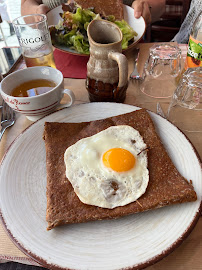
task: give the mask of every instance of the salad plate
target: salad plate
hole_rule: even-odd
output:
[[[178,170],[185,178],[193,180],[193,185],[199,199],[192,203],[178,204],[136,214],[113,220],[94,221],[80,224],[70,224],[47,231],[46,214],[46,158],[45,145],[43,140],[44,122],[78,122],[97,120],[134,111],[141,108],[124,104],[104,103],[90,103],[73,106],[56,112],[37,121],[19,135],[11,145],[2,160],[0,167],[0,218],[6,231],[17,247],[21,249],[26,255],[49,269],[58,270],[72,269],[83,270],[97,270],[142,269],[162,259],[172,251],[187,237],[194,227],[200,215],[202,188],[201,164],[193,147],[181,131],[165,119],[154,113],[149,112],[156,127],[161,140]]]
[[[142,16],[138,19],[137,20],[134,16],[134,9],[126,5],[122,5],[124,6],[124,19],[133,29],[137,34],[138,35],[134,37],[134,42],[129,45],[128,48],[123,50],[123,52],[126,52],[130,50],[134,47],[135,47],[137,43],[141,40],[145,32],[146,28],[146,24]],[[50,28],[50,26],[54,26],[58,24],[62,19],[60,15],[62,12],[63,14],[62,6],[58,6],[47,13],[48,24]],[[58,44],[54,44],[54,47],[64,52],[77,55],[86,56],[88,57],[88,55],[79,52],[71,48],[64,45]]]

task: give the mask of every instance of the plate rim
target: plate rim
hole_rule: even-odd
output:
[[[143,37],[146,31],[146,24],[145,19],[141,16],[139,19],[143,20],[144,25],[144,29],[143,33],[139,38],[139,39],[135,41],[131,44],[129,45],[127,49],[123,49],[122,52],[124,54],[132,50]],[[62,52],[77,56],[88,57],[91,55],[89,54],[85,54],[74,51],[72,51],[64,50],[56,45],[52,45],[54,48]],[[130,6],[123,4],[123,5],[125,9],[129,8],[127,9],[132,9],[132,10],[134,9]],[[54,9],[50,10],[47,14],[51,12]],[[57,7],[56,8],[62,7],[61,6],[61,5]]]
[[[178,239],[165,250],[162,250],[161,253],[144,262],[129,267],[125,267],[121,269],[134,270],[142,269],[156,263],[161,260],[175,250],[190,234],[196,225],[201,215],[202,207],[202,198],[198,207],[198,208],[189,225],[186,229],[178,238]],[[0,218],[3,229],[14,244],[20,250],[27,256],[39,264],[43,267],[49,268],[55,270],[74,270],[70,268],[64,268],[59,266],[52,263],[49,263],[38,255],[33,253],[29,251],[22,245],[15,238],[12,233],[7,227],[2,213],[1,204],[0,207]],[[69,109],[67,107],[62,109],[54,112],[34,122],[29,126],[22,131],[13,141],[9,146],[5,152],[0,163],[0,171],[3,164],[6,159],[6,157],[12,146],[17,142],[19,137],[30,129],[34,125],[40,121],[41,123],[45,118],[49,118],[51,115],[59,113],[61,111]],[[185,138],[192,148],[198,160],[202,171],[202,161],[196,149],[189,139],[180,129],[175,126],[169,121],[161,116],[155,113],[150,110],[146,109],[150,115],[154,115],[160,118],[164,121],[168,122],[176,128]],[[111,103],[112,105],[116,104],[116,106],[123,105],[129,108],[134,108],[134,110],[142,109],[134,105],[124,104]],[[95,102],[93,103],[89,103],[77,104],[73,107],[80,106],[89,106],[89,104],[101,104]],[[104,102],[102,104],[108,104],[110,103]],[[105,117],[100,119],[107,118]],[[120,113],[123,114],[125,113]]]

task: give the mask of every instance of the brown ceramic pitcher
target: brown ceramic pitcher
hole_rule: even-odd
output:
[[[128,65],[127,58],[121,53],[122,51],[121,42],[122,44],[122,33],[120,29],[113,23],[108,21],[102,20],[93,20],[89,25],[87,31],[89,41],[90,45],[90,56],[89,60],[87,64],[87,72],[86,87],[88,91],[90,101],[103,102],[124,102],[126,95],[126,91],[128,84]]]

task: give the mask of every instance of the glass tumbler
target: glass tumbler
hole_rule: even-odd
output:
[[[171,97],[178,84],[179,78],[181,71],[181,49],[176,46],[167,44],[158,44],[160,45],[155,45],[150,48],[149,56],[145,64],[144,69],[143,75],[144,79],[140,84],[140,88],[143,93],[151,97],[156,98],[167,98]]]
[[[22,50],[23,57],[26,63],[27,67],[38,66],[48,66],[56,68],[54,59],[53,52],[52,44],[50,34],[47,23],[47,17],[42,14],[33,14],[29,15],[22,16],[17,18],[12,22],[20,45]]]
[[[190,68],[185,71],[183,75],[175,92],[174,93],[169,106],[167,116],[168,120],[170,121],[183,131],[194,132],[202,132],[202,67],[195,68]]]

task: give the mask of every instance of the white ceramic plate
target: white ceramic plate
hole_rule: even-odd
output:
[[[45,219],[46,213],[46,178],[45,149],[43,137],[44,121],[70,122],[77,122],[95,120],[129,112],[139,108],[133,106],[114,103],[90,103],[88,104],[78,105],[54,113],[36,122],[21,134],[11,145],[4,157],[0,169],[0,211],[5,228],[16,245],[26,254],[38,262],[51,269],[106,270],[130,268],[139,269],[157,261],[173,250],[191,231],[198,220],[202,189],[202,183],[201,164],[191,144],[177,128],[161,117],[153,113],[150,113],[159,134],[168,152],[177,168],[184,177],[193,180],[193,184],[199,198],[196,202],[166,207],[129,216],[115,220],[99,221],[61,226],[50,231],[46,231],[47,224]]]
[[[134,16],[134,9],[126,5],[124,5],[124,18],[132,28],[136,31],[138,35],[134,38],[134,42],[125,50],[123,51],[125,52],[131,49],[140,41],[144,34],[146,29],[146,25],[144,20],[142,16],[138,19],[137,20]],[[48,20],[48,24],[49,26],[58,24],[59,20],[61,20],[60,13],[63,13],[62,8],[61,6],[51,10],[47,15]],[[62,45],[55,45],[53,46],[65,52],[67,52],[73,54],[87,56],[84,54],[82,54],[66,46]]]

